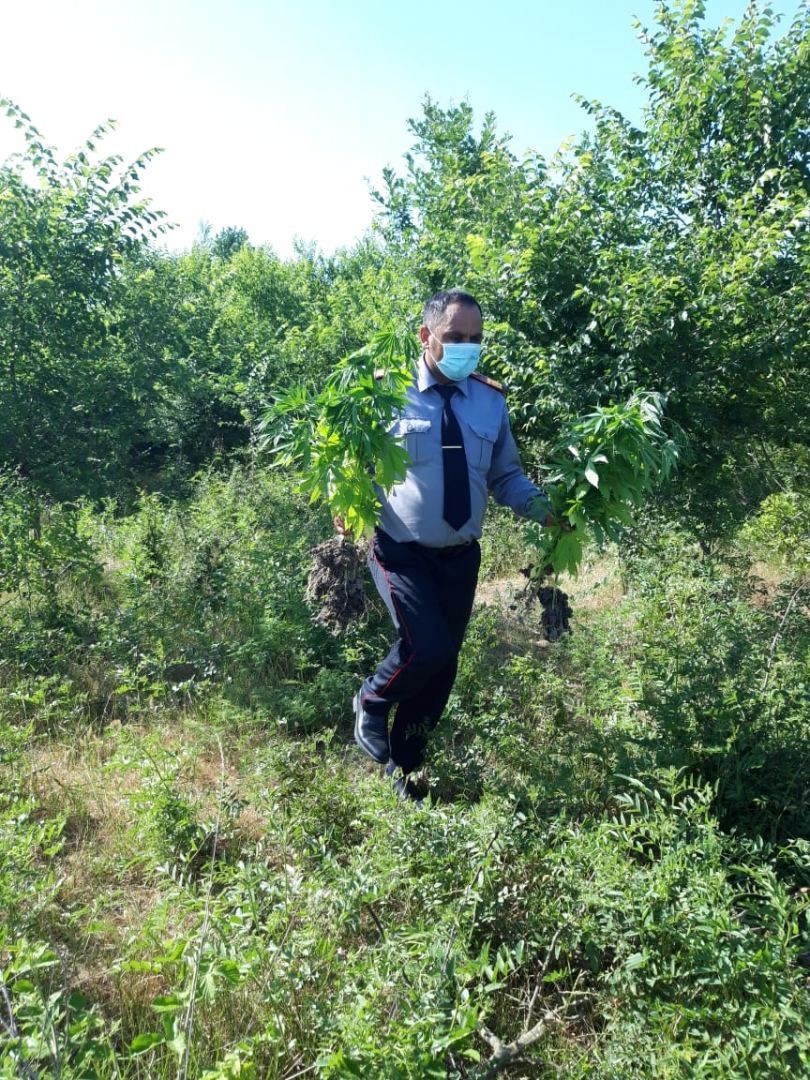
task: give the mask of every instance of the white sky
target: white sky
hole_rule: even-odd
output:
[[[574,90],[636,115],[642,97],[632,75],[645,69],[643,51],[632,25],[633,14],[651,26],[654,0],[503,0],[496,6],[481,0],[411,0],[407,7],[370,0],[229,0],[5,0],[0,0],[0,94],[20,104],[48,141],[64,155],[76,149],[102,120],[115,117],[119,128],[101,147],[130,159],[152,145],[166,148],[144,175],[143,189],[178,227],[166,241],[173,248],[189,247],[204,220],[216,230],[227,225],[245,227],[254,243],[270,243],[281,256],[290,255],[295,236],[328,252],[353,242],[369,224],[373,209],[366,178],[378,184],[383,165],[399,166],[411,142],[406,119],[419,116],[426,91],[443,106],[469,97],[479,119],[491,108],[502,130],[513,132],[516,153],[530,147],[550,156],[565,136],[582,131],[588,119],[569,98]],[[746,0],[707,0],[708,22],[742,15]],[[20,134],[0,116],[0,160],[21,147]],[[793,15],[799,0],[783,0],[775,9]]]

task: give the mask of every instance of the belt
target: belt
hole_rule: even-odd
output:
[[[417,545],[423,550],[435,553],[439,558],[446,559],[456,557],[469,550],[476,542],[471,540],[457,544],[441,548],[432,548],[421,545]]]
[[[457,544],[444,547],[428,546],[415,541],[410,541],[404,542],[395,540],[383,530],[377,527],[376,532],[386,540],[392,543],[401,543],[408,546],[412,546],[420,550],[437,556],[441,558],[453,558],[470,549],[477,541],[473,539],[461,542]]]

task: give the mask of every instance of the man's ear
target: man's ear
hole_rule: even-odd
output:
[[[423,324],[420,328],[420,340],[423,347],[427,347],[430,335],[430,331],[428,327]]]

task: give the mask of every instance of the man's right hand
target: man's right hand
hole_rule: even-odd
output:
[[[575,527],[567,518],[558,518],[553,515],[548,515],[548,516],[544,523],[545,527],[559,526],[560,529],[564,532],[574,531]]]
[[[567,518],[557,518],[549,509],[549,505],[546,499],[537,496],[530,504],[528,508],[527,514],[530,519],[547,528],[549,527],[558,526],[565,532],[571,531],[574,528]]]

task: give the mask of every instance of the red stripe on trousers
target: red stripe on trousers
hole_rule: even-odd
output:
[[[399,604],[392,588],[389,576],[386,569],[376,556],[372,548],[372,558],[382,572],[386,584],[394,607],[400,620],[400,623],[405,633],[407,643],[412,646],[412,639],[409,630],[405,621]],[[395,680],[411,663],[416,655],[413,649],[407,662],[397,668],[383,688],[383,693],[388,690]]]

